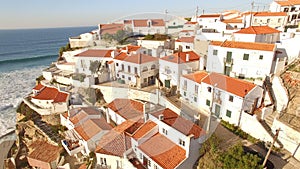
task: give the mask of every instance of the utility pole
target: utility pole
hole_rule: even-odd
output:
[[[199,9],[198,5],[196,8],[195,15],[196,20],[197,20]]]
[[[250,18],[250,25],[249,26],[253,25],[252,24],[252,13],[254,6],[254,1],[252,1],[251,5]]]
[[[263,168],[265,166],[269,156],[274,145],[277,139],[279,134],[280,128],[276,130],[276,133],[273,139],[273,142],[270,147],[266,155],[262,165],[263,165]]]

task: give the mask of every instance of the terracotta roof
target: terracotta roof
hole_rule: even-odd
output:
[[[117,60],[121,60],[127,62],[135,63],[137,64],[141,64],[151,62],[157,61],[159,59],[154,57],[153,57],[149,55],[143,54],[137,53],[139,54],[135,54],[127,55],[126,53],[122,53],[114,58]]]
[[[285,12],[256,12],[252,15],[257,16],[287,16],[287,13]]]
[[[243,20],[241,19],[227,19],[222,21],[224,23],[243,23]]]
[[[62,148],[48,143],[44,141],[35,141],[29,146],[32,151],[27,157],[28,158],[34,159],[40,161],[49,163],[55,161],[60,155],[60,151],[61,153]],[[33,166],[39,166],[37,165],[29,164]],[[45,151],[46,150],[48,151]]]
[[[142,46],[137,46],[129,45],[127,46],[122,48],[122,50],[127,50],[127,52],[130,52],[128,53],[139,50],[141,47]]]
[[[192,25],[199,23],[197,22],[193,22],[189,21],[184,24],[194,24]]]
[[[86,117],[90,115],[100,115],[100,112],[94,108],[90,107],[80,107],[78,108],[74,108],[70,110],[69,111],[69,115],[70,113],[69,119],[73,124],[77,124],[78,122],[82,120]]]
[[[118,32],[116,31],[122,30],[124,29],[124,25],[122,24],[118,24],[112,23],[114,24],[101,24],[99,25],[100,29],[100,33],[101,35],[108,34],[115,34]]]
[[[221,89],[228,92],[241,97],[245,97],[256,85],[247,81],[234,78],[224,75],[217,73],[211,73],[211,74],[202,80],[202,82],[213,86],[216,84],[217,84],[216,88]]]
[[[164,117],[162,121],[173,128],[187,136],[193,134],[195,139],[201,137],[199,136],[205,134],[205,131],[201,128],[192,122],[180,116],[173,111],[168,108],[165,109],[157,112],[155,112],[151,114],[157,118],[159,118],[159,115],[163,115],[163,117]]]
[[[141,19],[139,20],[133,20],[133,23],[134,27],[148,27],[148,23],[147,25],[148,19]],[[150,19],[151,21],[152,26],[156,27],[157,26],[165,26],[165,23],[163,19]]]
[[[135,122],[128,120],[117,126],[113,129],[104,135],[100,140],[97,147],[95,152],[97,153],[111,155],[122,157],[123,157],[125,151],[126,151],[131,148],[131,141],[129,136],[125,131],[135,124]]]
[[[178,64],[190,62],[199,61],[200,57],[200,56],[193,51],[189,51],[187,52],[181,52],[173,54],[173,55],[162,57],[161,60],[164,60],[170,62],[176,63]],[[189,61],[186,61],[186,55],[189,54]]]
[[[132,20],[124,20],[124,24],[132,24]]]
[[[93,137],[97,134],[104,130],[111,130],[112,128],[106,121],[104,118],[99,118],[97,119],[89,119],[83,122],[84,123],[79,123],[78,126],[74,128],[77,133],[86,141],[87,141]]]
[[[174,143],[170,140],[164,136],[158,133],[137,147],[164,169],[173,169],[175,168],[182,162],[186,159],[186,153],[184,149]]]
[[[199,18],[213,18],[220,17],[221,14],[203,14],[199,16],[197,17]]]
[[[158,125],[154,122],[152,121],[148,121],[145,123],[134,133],[133,137],[136,141],[137,140],[141,138],[145,135],[155,127]]]
[[[143,103],[141,103],[141,102],[129,99],[116,99],[107,105],[108,109],[109,108],[119,115],[127,120],[131,120],[136,121],[143,117]]]
[[[296,5],[300,5],[300,0],[282,0],[278,1],[274,1],[277,3],[282,6],[289,6]]]
[[[45,86],[36,96],[32,96],[32,98],[39,100],[53,100],[54,103],[65,102],[66,102],[69,95],[68,93],[61,92],[57,89],[56,88],[48,87]]]
[[[210,44],[211,45],[224,47],[229,48],[237,48],[242,49],[255,50],[270,51],[274,51],[275,47],[276,47],[275,44],[260,43],[254,42],[248,42],[230,41],[223,41],[225,42],[217,41],[211,41]]]
[[[182,37],[176,40],[176,42],[183,42],[190,43],[194,43],[194,41],[195,37],[193,36],[189,37]]]
[[[81,165],[80,166],[78,169],[87,169],[88,165],[87,167],[86,163],[84,163]]]
[[[197,72],[189,74],[188,74],[182,76],[193,81],[200,84],[203,78],[204,78],[209,75],[208,74],[206,71],[197,71]]]
[[[111,53],[113,50],[96,49],[95,49],[89,49],[81,53],[75,55],[74,57],[111,57]]]
[[[36,90],[40,90],[45,87],[40,83],[39,83],[32,89]]]
[[[107,64],[111,64],[115,62],[112,60],[110,61],[108,61]]]
[[[249,34],[268,34],[279,33],[281,32],[277,30],[268,26],[250,26],[250,27],[242,29],[234,33]]]

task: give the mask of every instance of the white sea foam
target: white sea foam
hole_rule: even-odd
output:
[[[1,73],[0,71],[0,137],[14,129],[15,129],[16,119],[16,111],[15,111],[17,107],[24,97],[30,93],[32,89],[35,85],[35,80],[40,74],[41,76],[41,70],[46,67],[42,66],[41,67],[29,68],[9,72]]]

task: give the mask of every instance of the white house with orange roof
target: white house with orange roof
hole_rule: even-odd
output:
[[[126,54],[128,53],[122,53],[120,54],[114,58],[115,71],[117,80],[121,83],[127,84],[141,88],[155,84],[155,78],[157,77],[158,73],[158,58],[153,57],[145,54],[138,53],[136,54],[132,53]]]
[[[207,68],[206,70],[209,72],[215,72],[224,74],[232,77],[249,78],[263,78],[273,73],[278,69],[277,66],[278,59],[276,56],[276,45],[274,44],[253,42],[224,41],[223,41],[212,41],[208,47]]]
[[[234,36],[233,40],[235,41],[250,42],[270,43],[275,43],[280,40],[280,31],[277,30],[268,26],[251,26],[240,30],[236,32],[234,32]]]
[[[192,122],[183,118],[171,110],[167,108],[159,111],[152,112],[148,114],[149,118],[133,135],[131,141],[133,149],[136,155],[138,160],[147,168],[166,168],[170,169],[175,168],[191,168],[197,159],[199,154],[199,149],[204,141],[206,132],[198,126]]]
[[[226,24],[226,30],[238,30],[244,28],[245,26],[244,20],[242,18],[236,17],[238,18],[226,19],[221,20],[221,22]]]
[[[117,98],[115,99],[104,107],[102,107],[102,109],[106,114],[107,121],[109,121],[111,120],[118,125],[128,120],[134,121],[138,121],[143,118],[145,109],[145,104],[140,101],[129,99],[125,99]]]
[[[176,87],[178,91],[180,89],[180,85],[179,80],[180,82],[180,77],[182,74],[186,74],[190,72],[198,70],[202,70],[204,66],[203,64],[204,62],[202,57],[201,57],[193,51],[188,51],[186,52],[180,52],[167,56],[160,58],[159,63],[159,78],[164,88],[165,87],[170,88],[174,86],[175,87]]]
[[[175,50],[179,50],[180,46],[182,47],[182,51],[184,52],[186,51],[190,51],[194,49],[194,41],[195,37],[193,36],[189,37],[182,37],[176,40],[175,43]]]
[[[208,73],[204,71],[200,71],[191,74],[183,75],[181,78],[181,88],[180,92],[183,100],[187,102],[191,105],[207,113],[212,112],[215,117],[220,118],[226,121],[237,126],[241,123],[240,119],[243,113],[247,113],[253,115],[255,110],[261,106],[262,99],[263,95],[263,89],[260,87],[250,82],[243,80],[230,77],[217,73]]]
[[[283,28],[287,23],[287,21],[288,17],[286,12],[272,12],[265,11],[261,12],[251,12],[244,15],[246,26],[247,27],[249,27],[251,21],[251,26],[268,26],[272,28]],[[252,15],[252,19],[251,17]]]
[[[221,20],[221,14],[203,14],[197,17],[197,21],[199,24],[200,28],[212,28],[209,26],[213,23],[215,23]]]
[[[61,115],[61,124],[65,126],[69,129],[65,133],[66,138],[61,141],[63,146],[69,155],[76,155],[80,152],[83,154],[88,155],[92,151],[96,150],[97,143],[105,133],[112,129],[112,125],[108,124],[105,118],[101,117],[100,112],[94,108],[88,107],[75,108]]]
[[[300,0],[273,0],[275,1],[271,2],[269,9],[269,11],[274,12],[285,12],[289,15],[288,16],[286,19],[288,23],[289,24],[293,25],[297,25],[299,23],[300,19]]]
[[[55,87],[51,87],[45,86],[39,83],[32,89],[33,93],[26,99],[24,99],[25,103],[26,103],[38,113],[42,115],[47,115],[55,113],[60,113],[64,112],[68,110],[69,98],[69,93],[61,91]],[[28,99],[30,102],[26,101]]]
[[[94,30],[96,31],[92,31],[87,33],[80,34],[79,36],[74,37],[70,37],[69,39],[70,47],[73,48],[79,48],[95,46],[97,45],[97,41],[99,40],[99,35],[97,30]]]
[[[135,19],[133,20],[132,21],[132,30],[134,34],[141,34],[146,35],[151,34],[149,35],[158,34],[165,34],[166,30],[165,23],[163,19]]]

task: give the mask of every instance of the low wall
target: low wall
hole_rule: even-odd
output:
[[[284,87],[280,78],[276,76],[274,76],[272,83],[272,87],[275,94],[277,104],[276,107],[278,111],[281,111],[285,109],[288,103],[289,97],[288,99],[288,94],[285,87]]]
[[[52,110],[53,109],[42,109],[35,106],[34,104],[27,100],[27,98],[24,98],[23,100],[25,104],[35,111],[41,115],[49,115],[53,113]]]

